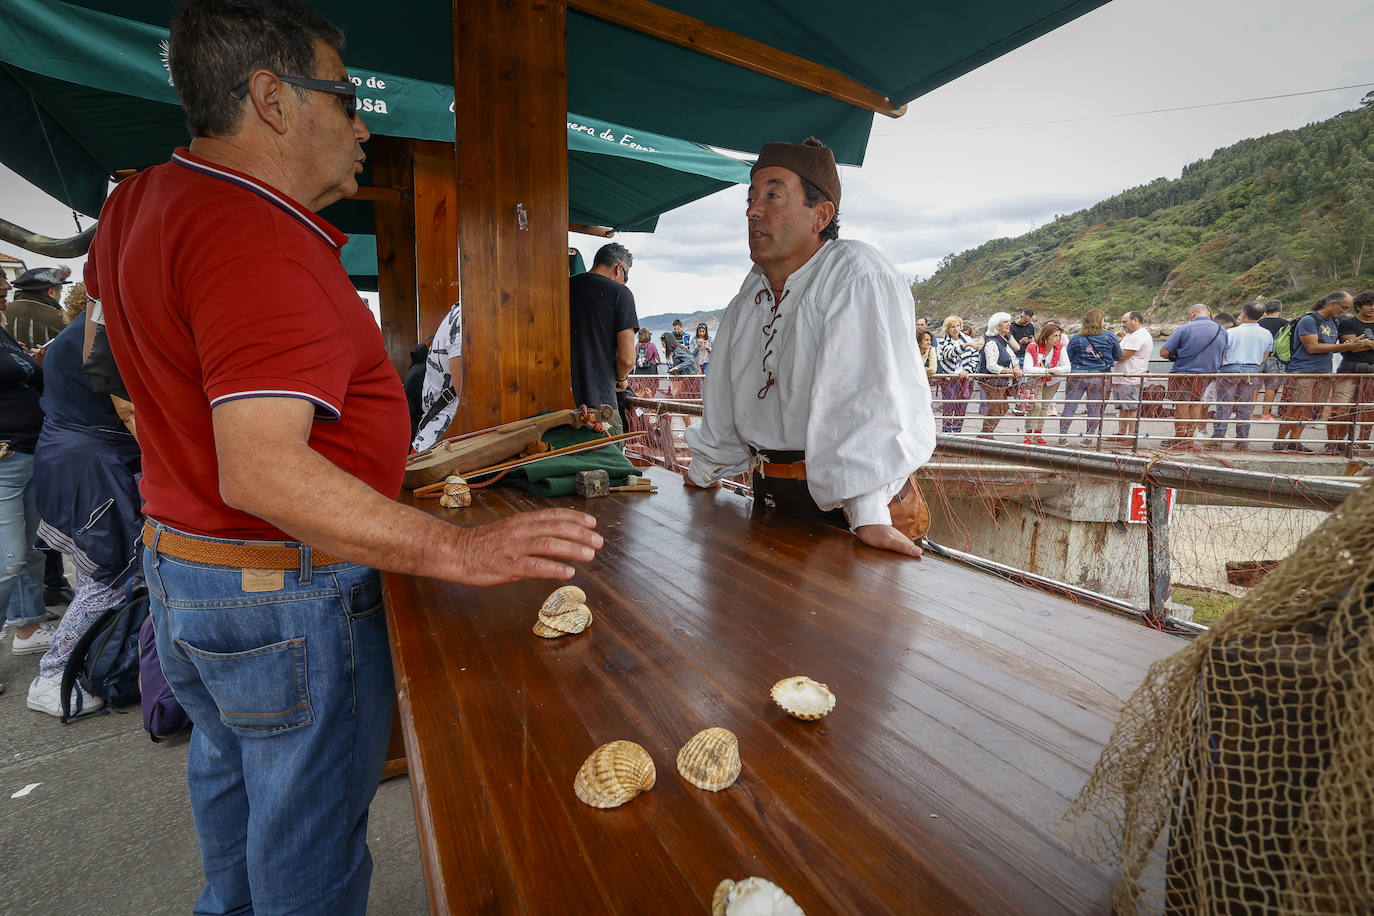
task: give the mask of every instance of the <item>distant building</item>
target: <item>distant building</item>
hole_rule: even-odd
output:
[[[0,251],[0,271],[3,271],[7,280],[11,281],[19,274],[23,272],[27,269],[24,261],[20,259],[4,253]]]

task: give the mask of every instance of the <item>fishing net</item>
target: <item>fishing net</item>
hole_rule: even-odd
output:
[[[1090,778],[1059,824],[1063,838],[1081,856],[1123,870],[1115,898],[1117,912],[1327,914],[1369,912],[1374,900],[1374,641],[1369,630],[1374,601],[1374,488],[1368,484],[1351,495],[1235,608],[1185,649],[1154,664],[1125,709]]]

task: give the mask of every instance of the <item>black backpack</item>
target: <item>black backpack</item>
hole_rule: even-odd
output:
[[[125,706],[140,701],[139,668],[139,636],[142,623],[149,613],[149,604],[146,587],[140,586],[126,591],[126,600],[105,612],[77,642],[64,670],[61,688],[62,723],[82,714],[78,693],[76,710],[71,709],[77,681],[89,693],[102,699],[111,707]]]

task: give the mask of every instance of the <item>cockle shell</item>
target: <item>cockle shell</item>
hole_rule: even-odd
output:
[[[590,806],[598,808],[613,808],[625,803],[642,791],[647,791],[654,786],[656,774],[654,764],[647,751],[639,745],[630,741],[618,740],[600,746],[585,760],[575,776],[574,790],[579,800]]]
[[[720,882],[713,895],[712,906],[712,916],[804,916],[804,912],[788,894],[775,884],[760,877],[750,877],[738,882],[727,879]]]
[[[587,596],[583,590],[576,586],[564,586],[555,590],[545,601],[539,612],[540,616],[547,617],[557,616],[575,605],[585,604]]]
[[[548,626],[543,623],[543,619],[541,616],[532,627],[533,633],[543,638],[552,639],[562,637],[568,634],[561,630],[555,629]]]
[[[836,697],[825,684],[817,682],[806,676],[798,675],[781,680],[771,687],[771,696],[776,705],[793,717],[804,720],[813,720],[821,718],[833,710],[836,704]]]
[[[731,731],[717,727],[712,727],[699,732],[683,746],[677,757],[677,768],[683,778],[702,789],[718,791],[733,784],[741,772],[741,764],[737,737]]]
[[[570,607],[565,606],[563,612],[555,616],[540,614],[538,622],[551,629],[556,630],[563,634],[574,634],[582,632],[592,621],[592,614],[585,604],[578,604]]]
[[[461,508],[471,506],[472,498],[470,490],[465,486],[461,490],[451,489],[446,487],[444,493],[440,496],[439,503],[442,508]]]

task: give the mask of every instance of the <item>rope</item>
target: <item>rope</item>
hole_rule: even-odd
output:
[[[73,198],[68,187],[57,156],[47,131],[43,116],[34,95],[30,92],[29,97],[35,113],[35,117],[46,144],[65,197],[65,202],[72,207],[71,211],[78,234],[84,231],[77,211],[72,204]]]

